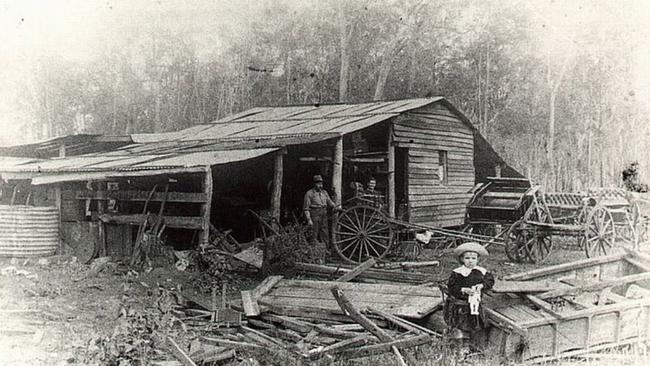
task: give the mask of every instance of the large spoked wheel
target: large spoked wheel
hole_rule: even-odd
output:
[[[532,226],[524,230],[528,233],[525,235],[526,243],[523,245],[526,251],[527,259],[531,262],[536,264],[544,262],[551,252],[553,248],[552,236],[541,228]]]
[[[587,205],[583,205],[579,211],[575,218],[575,224],[583,227],[587,227],[587,220],[591,211],[592,207]],[[586,243],[586,235],[577,235],[577,243],[579,249],[584,250]]]
[[[525,236],[529,233],[523,230],[523,226],[525,225],[523,220],[519,220],[510,226],[506,234],[504,239],[505,243],[505,252],[507,256],[511,261],[519,263],[523,261],[527,256],[525,248],[518,243],[527,242]]]
[[[597,206],[588,214],[585,230],[585,240],[584,244],[587,257],[593,257],[607,254],[613,247],[616,239],[616,231],[612,215],[604,206]]]
[[[629,244],[635,249],[638,249],[639,244],[642,240],[643,227],[639,204],[638,202],[632,202],[626,211],[625,224],[621,227],[617,228],[617,237]]]
[[[540,199],[535,201],[529,208],[524,216],[524,224],[520,225],[521,232],[517,238],[517,244],[520,252],[520,262],[527,261],[533,263],[542,263],[549,256],[552,251],[553,247],[552,235],[543,228],[553,224],[553,220],[551,214],[548,209],[543,200]],[[538,222],[538,225],[533,224]]]
[[[393,235],[391,226],[386,217],[378,208],[367,206],[355,206],[347,209],[338,216],[335,227],[334,248],[341,258],[347,262],[352,263],[359,263],[371,258],[381,259],[389,252],[392,244]]]

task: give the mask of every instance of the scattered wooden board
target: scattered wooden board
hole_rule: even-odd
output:
[[[420,284],[431,280],[431,275],[425,273],[397,271],[391,270],[375,269],[371,268],[366,270],[356,276],[357,280],[366,282],[373,281],[385,281],[395,283]],[[332,266],[304,263],[296,263],[296,269],[302,271],[307,274],[333,280],[350,272],[355,269],[346,265]]]
[[[262,269],[263,257],[263,251],[257,246],[252,246],[240,252],[233,255],[233,257],[258,269]]]
[[[520,293],[543,292],[554,290],[564,286],[556,281],[501,281],[497,280],[492,290],[493,292],[502,293]]]
[[[442,303],[442,297],[438,288],[419,287],[404,285],[355,283],[306,280],[292,280],[282,279],[264,295],[259,298],[261,304],[272,307],[280,307],[284,309],[315,313],[344,314],[331,294],[330,289],[335,284],[345,292],[349,298],[360,310],[365,311],[369,306],[390,314],[408,318],[420,319],[429,314],[437,306]]]

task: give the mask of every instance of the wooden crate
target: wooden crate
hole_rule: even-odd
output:
[[[650,255],[629,251],[622,254],[577,261],[510,276],[505,279],[520,281],[555,281],[558,285],[556,289],[534,295],[528,294],[521,296],[501,296],[498,301],[486,304],[489,322],[494,325],[490,331],[489,342],[498,348],[505,358],[518,361],[539,362],[582,354],[601,349],[647,340],[650,330]],[[629,290],[633,285],[643,293],[647,292],[646,297],[632,297]]]

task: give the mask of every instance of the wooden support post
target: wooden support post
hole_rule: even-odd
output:
[[[333,169],[332,180],[332,186],[334,197],[334,201],[337,206],[340,206],[342,202],[342,182],[343,160],[343,138],[342,136],[337,139],[335,146],[334,153]]]
[[[387,157],[388,161],[387,174],[387,190],[386,194],[387,198],[388,210],[389,217],[394,218],[396,213],[396,207],[395,184],[395,148],[393,138],[393,126],[391,122],[388,129],[388,152]]]
[[[213,189],[213,180],[211,166],[207,165],[204,171],[204,175],[203,190],[207,197],[205,203],[202,207],[202,215],[203,219],[201,237],[200,243],[205,244],[209,243],[210,225],[210,220],[211,208]]]
[[[284,152],[282,148],[275,153],[274,160],[274,176],[273,181],[271,203],[272,213],[272,217],[277,220],[278,224],[280,222],[281,212],[281,195],[282,191],[283,171],[283,156]]]
[[[104,221],[98,219],[99,239],[99,256],[107,256],[107,246],[106,229]],[[97,201],[97,205],[98,211],[97,210],[98,217],[101,217],[105,212],[107,201]],[[99,181],[98,184],[98,190],[106,190],[107,183],[104,181]]]
[[[343,138],[341,135],[337,140],[334,148],[332,181],[331,184],[333,191],[333,200],[336,206],[340,207],[342,203],[342,181],[343,159]],[[333,252],[333,245],[335,238],[335,227],[334,222],[336,222],[338,218],[338,212],[333,210],[333,217],[329,232],[329,247]]]

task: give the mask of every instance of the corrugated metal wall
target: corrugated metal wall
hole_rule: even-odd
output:
[[[394,131],[396,146],[408,148],[408,190],[410,222],[442,227],[461,225],[464,221],[467,203],[471,197],[467,192],[473,187],[475,178],[473,159],[474,146],[473,131],[454,114],[443,105],[436,103],[396,117]],[[440,182],[440,150],[445,152],[447,163],[446,174],[446,182]]]

